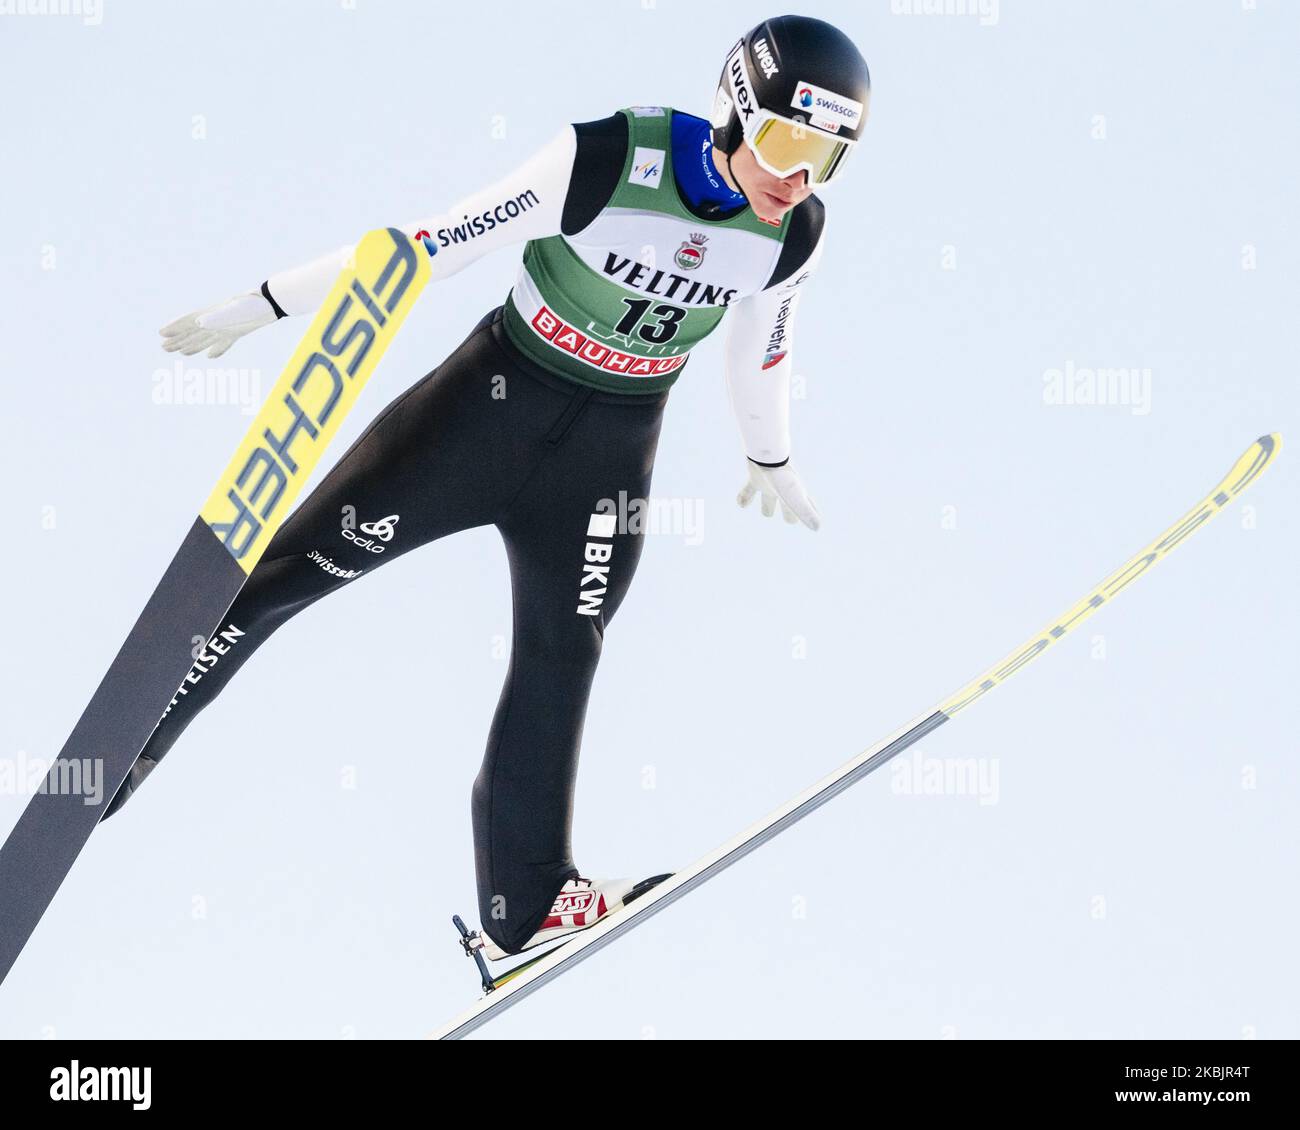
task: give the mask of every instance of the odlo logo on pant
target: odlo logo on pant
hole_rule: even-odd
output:
[[[341,532],[344,538],[351,541],[359,547],[372,553],[379,554],[384,553],[385,547],[376,542],[390,542],[395,535],[395,525],[400,519],[399,515],[394,514],[373,522],[360,524],[361,533],[371,535],[371,537],[362,537],[347,527],[343,528]]]
[[[608,587],[608,582],[613,545],[612,540],[616,532],[617,515],[593,513],[589,519],[587,534],[588,540],[584,548],[584,563],[577,610],[578,615],[599,616]]]

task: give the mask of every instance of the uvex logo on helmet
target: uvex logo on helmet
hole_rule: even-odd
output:
[[[757,111],[757,103],[749,84],[748,76],[743,57],[743,43],[738,45],[729,62],[728,69],[734,94],[735,108],[742,117],[742,121],[747,121]]]
[[[716,87],[711,119],[713,145],[729,156],[747,142],[765,172],[784,177],[802,167],[811,183],[824,184],[838,179],[865,121],[871,78],[864,58],[848,36],[829,23],[811,17],[786,15],[766,20],[745,34],[727,53]],[[827,145],[827,134],[836,144]],[[790,124],[777,126],[776,119]]]
[[[765,38],[758,38],[753,45],[753,54],[763,72],[765,78],[769,79],[780,72]]]

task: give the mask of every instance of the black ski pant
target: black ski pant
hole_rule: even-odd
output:
[[[486,316],[445,362],[388,406],[281,528],[187,678],[109,811],[116,811],[193,720],[272,632],[301,610],[395,557],[460,530],[494,523],[505,541],[512,583],[513,635],[509,667],[471,799],[479,907],[485,929],[507,951],[518,950],[536,930],[564,882],[578,874],[571,852],[572,806],[583,721],[605,629],[627,591],[642,549],[643,532],[610,509],[621,498],[646,499],[666,394],[622,395],[599,392],[552,375],[525,359],[506,339],[499,309]]]

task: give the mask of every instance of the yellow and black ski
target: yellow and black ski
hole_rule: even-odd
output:
[[[427,254],[397,229],[379,229],[366,235],[336,282],[88,704],[44,782],[0,849],[0,982],[5,978],[193,663],[194,639],[208,639],[237,595],[430,277]],[[95,797],[89,796],[82,782],[96,781]]]

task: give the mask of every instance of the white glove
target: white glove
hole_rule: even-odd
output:
[[[191,356],[207,348],[209,358],[217,358],[224,354],[236,340],[254,330],[278,320],[276,314],[267,299],[260,293],[255,292],[238,296],[212,307],[190,313],[165,326],[160,330],[165,351]]]
[[[766,517],[772,516],[779,500],[785,521],[791,524],[801,522],[811,530],[819,530],[821,519],[816,506],[805,490],[797,474],[789,463],[776,467],[764,467],[750,460],[748,464],[749,480],[737,495],[737,502],[742,508],[747,506],[758,493],[761,497],[761,512]]]

